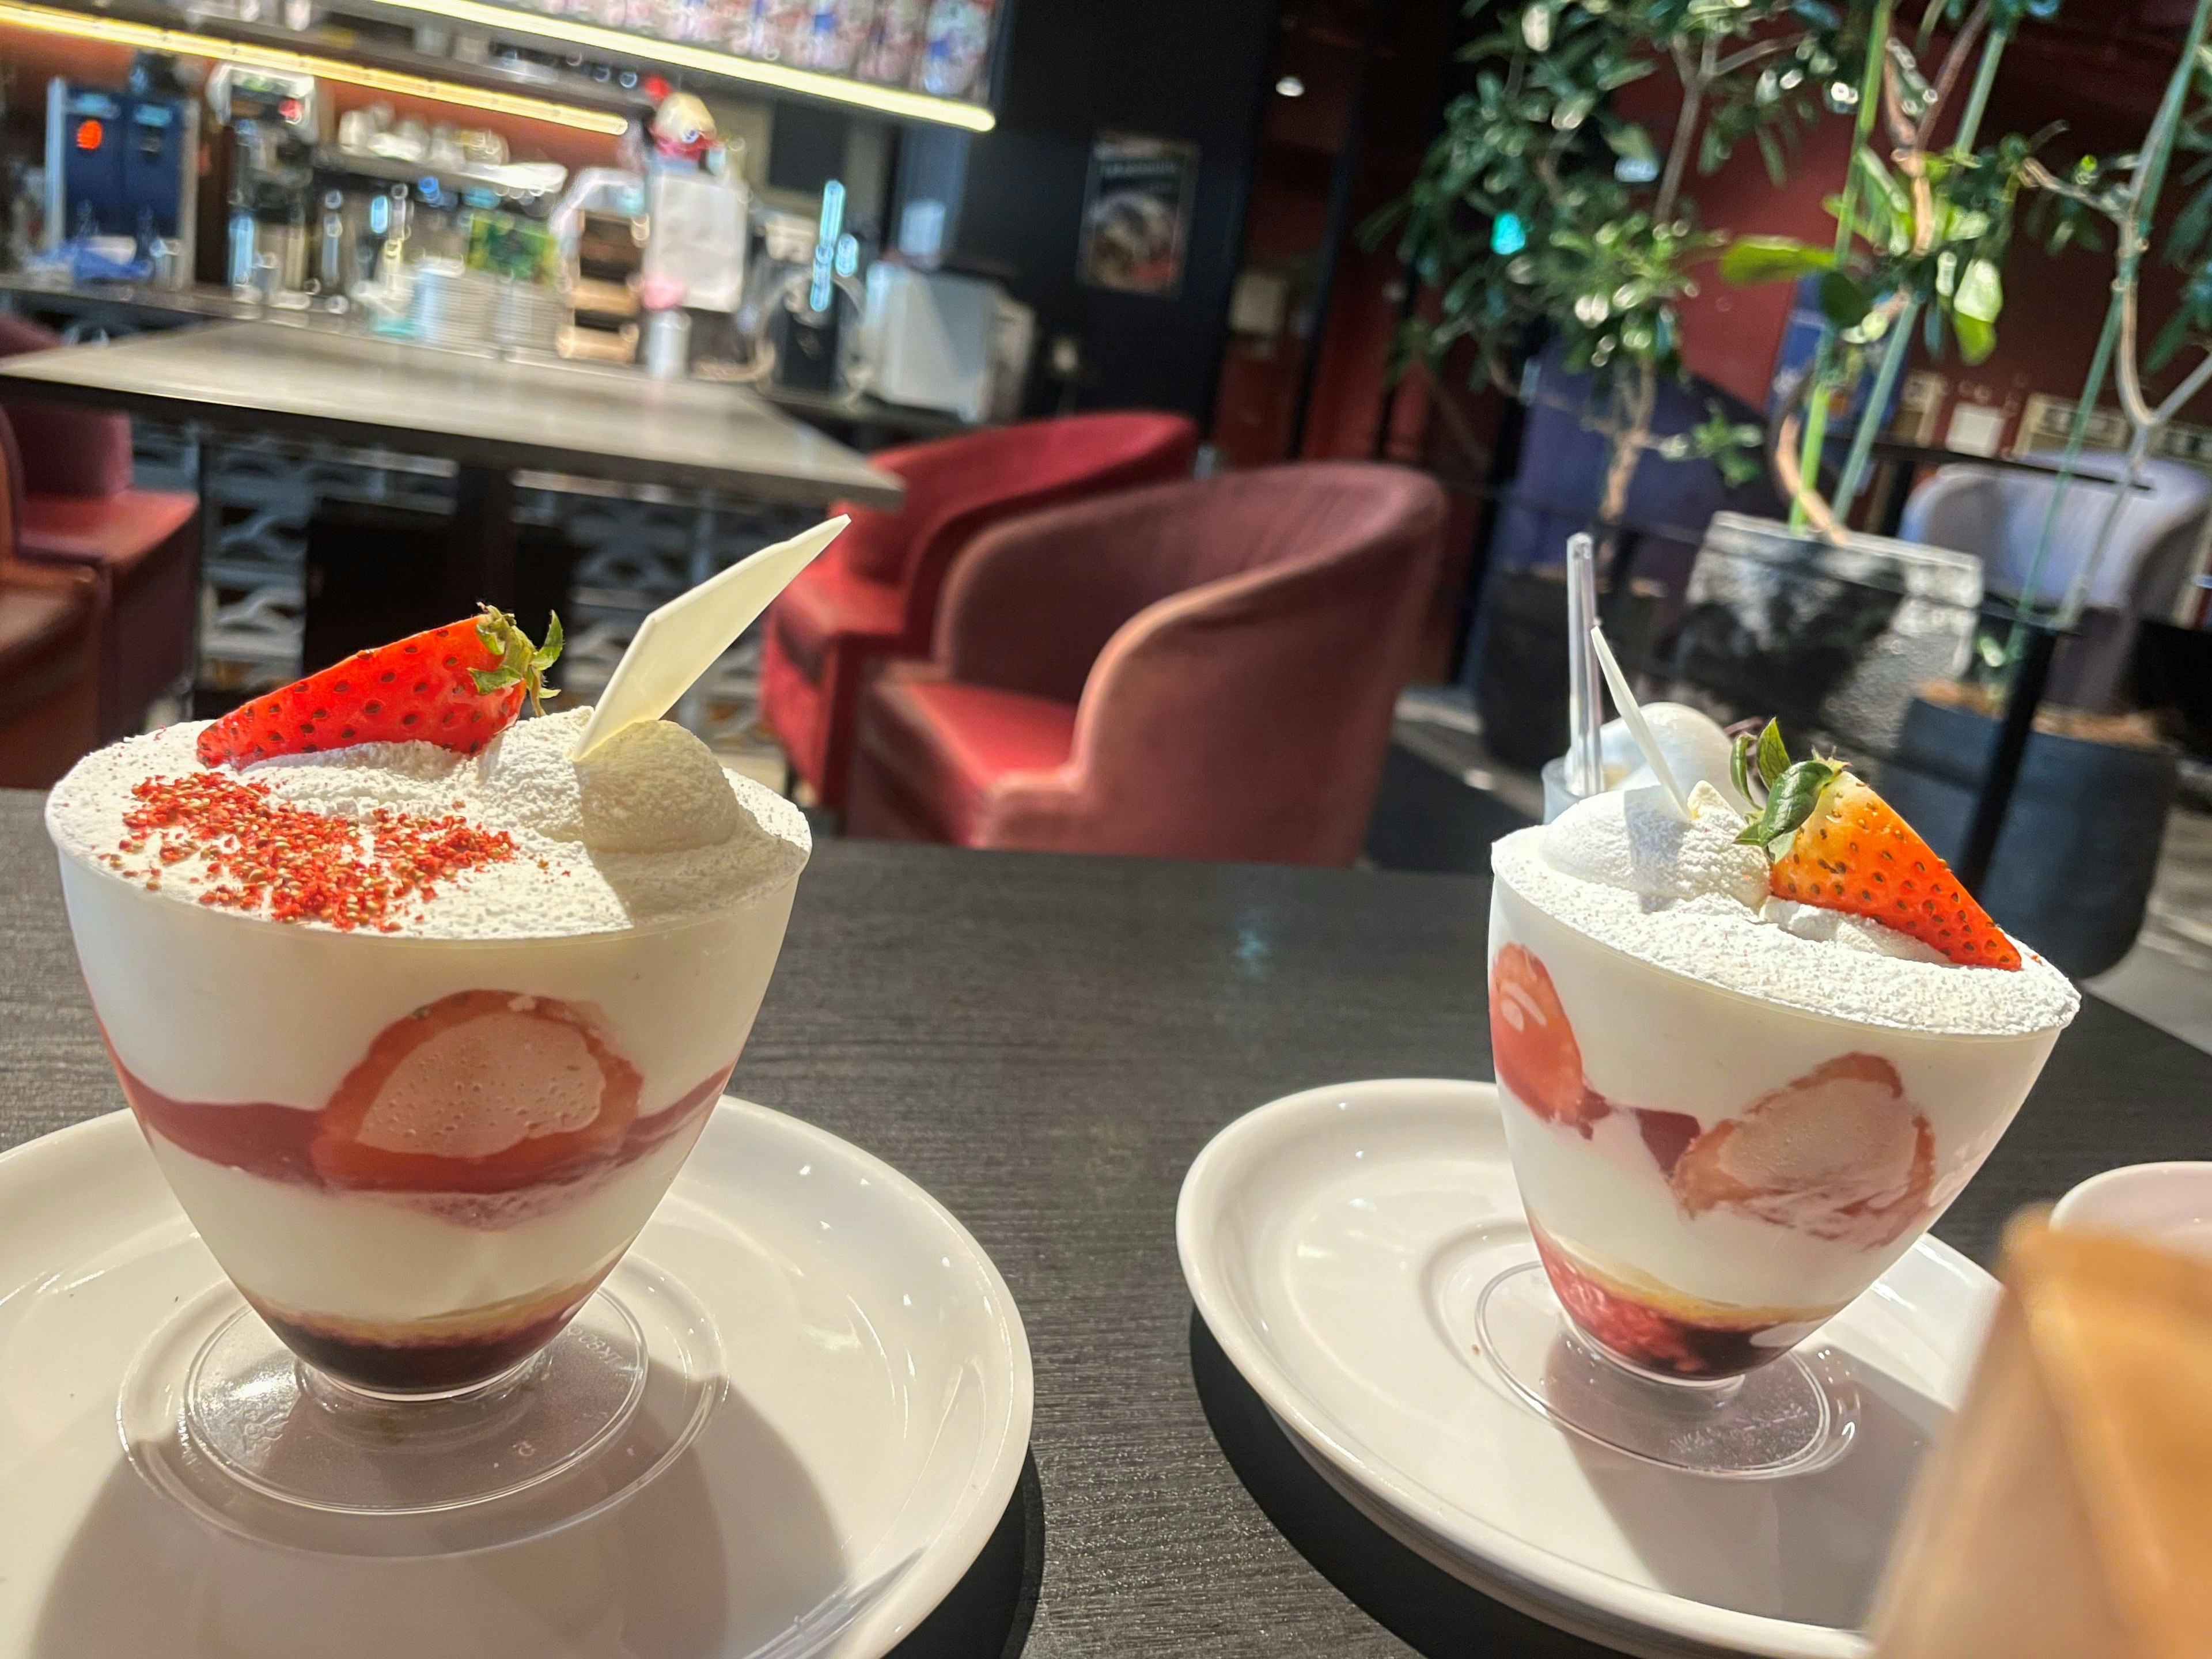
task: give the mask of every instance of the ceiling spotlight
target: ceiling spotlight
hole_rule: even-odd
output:
[[[1279,79],[1273,90],[1279,95],[1285,98],[1297,98],[1304,95],[1306,88],[1303,81],[1296,76],[1286,75]]]

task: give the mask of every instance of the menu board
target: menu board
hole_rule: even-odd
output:
[[[585,20],[665,41],[708,46],[757,59],[963,100],[984,101],[989,94],[991,52],[1000,0],[520,0],[531,9]]]

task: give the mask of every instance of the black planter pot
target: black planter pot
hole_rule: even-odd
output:
[[[1506,765],[1532,773],[1566,750],[1569,732],[1566,588],[1563,568],[1554,565],[1500,571],[1492,577],[1485,601],[1484,635],[1474,685],[1474,698],[1487,751]],[[1625,659],[1648,655],[1659,614],[1658,594],[1632,584],[1617,605],[1610,594],[1601,597],[1600,608],[1609,641]]]
[[[2029,743],[1980,899],[1998,923],[2077,980],[2104,972],[2127,954],[2140,929],[2178,783],[2178,765],[2173,753],[2036,732]],[[1882,766],[1879,786],[1884,796],[1948,861],[1961,852],[1997,732],[1996,720],[1972,711],[1916,698],[1908,708],[1895,758]]]

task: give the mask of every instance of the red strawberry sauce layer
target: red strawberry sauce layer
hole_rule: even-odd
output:
[[[255,1303],[255,1310],[289,1349],[317,1367],[358,1388],[389,1394],[441,1394],[492,1381],[524,1361],[558,1334],[597,1287],[597,1279],[567,1293],[551,1310],[497,1332],[417,1340],[378,1340],[325,1329]]]
[[[128,1100],[143,1127],[194,1156],[259,1176],[337,1190],[354,1190],[329,1182],[318,1171],[313,1152],[325,1112],[266,1103],[204,1104],[179,1102],[161,1094],[124,1068],[119,1060],[115,1063]],[[604,1155],[568,1168],[530,1175],[516,1186],[573,1179],[625,1165],[641,1158],[696,1120],[720,1097],[735,1061],[662,1110],[632,1121],[618,1142]]]
[[[1776,1358],[1820,1326],[1834,1310],[1784,1319],[1731,1320],[1724,1316],[1692,1317],[1640,1297],[1578,1267],[1540,1228],[1532,1228],[1541,1261],[1554,1291],[1583,1335],[1612,1356],[1644,1370],[1686,1380],[1712,1381],[1743,1374]]]

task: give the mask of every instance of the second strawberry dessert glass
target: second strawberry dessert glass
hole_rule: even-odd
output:
[[[96,751],[55,787],[46,811],[81,963],[125,1096],[173,1191],[246,1305],[212,1322],[167,1375],[125,1387],[157,1455],[172,1418],[185,1486],[210,1467],[261,1498],[346,1516],[453,1510],[539,1487],[605,1446],[646,1395],[647,1337],[629,1307],[601,1288],[653,1212],[721,1096],[767,989],[810,844],[805,818],[787,800],[724,769],[696,736],[646,711],[585,744],[592,710],[516,720],[559,642],[535,650],[504,615],[490,612],[356,656],[206,726],[175,726]]]
[[[1862,781],[1826,760],[1791,767],[1770,727],[1761,780],[1740,769],[1735,800],[1765,793],[1765,808],[1749,821],[1711,781],[1698,782],[1681,809],[1662,787],[1595,795],[1494,847],[1490,969],[1492,1036],[1509,1149],[1540,1261],[1492,1283],[1480,1316],[1490,1356],[1523,1398],[1567,1425],[1645,1460],[1717,1475],[1770,1475],[1818,1468],[1849,1447],[1851,1389],[1838,1356],[1792,1350],[1877,1279],[1942,1213],[1979,1167],[2023,1102],[2079,999],[2063,975],[2000,932],[1924,842]]]

